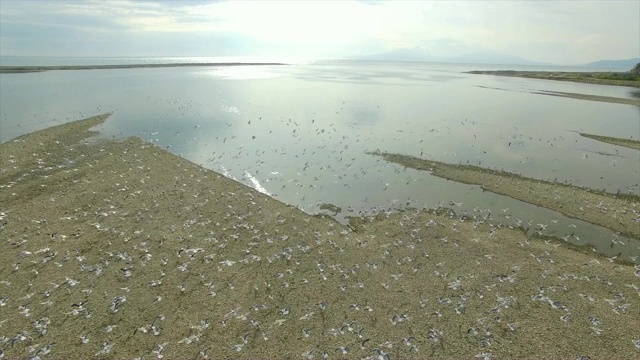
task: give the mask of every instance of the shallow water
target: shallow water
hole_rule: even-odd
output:
[[[284,66],[137,69],[66,71],[0,75],[0,142],[31,131],[109,111],[115,112],[101,128],[104,137],[140,136],[176,154],[235,179],[313,214],[321,203],[332,203],[342,208],[341,216],[405,207],[449,207],[472,216],[492,213],[493,219],[549,224],[546,233],[556,235],[581,234],[578,243],[590,243],[604,253],[636,255],[640,241],[627,239],[627,245],[610,247],[613,236],[608,230],[566,218],[555,212],[482,191],[477,187],[457,183],[385,162],[364,152],[377,149],[453,163],[467,163],[519,173],[523,175],[623,193],[639,194],[640,152],[580,137],[579,132],[638,139],[640,135],[640,107],[531,94],[538,90],[570,92],[630,98],[636,89],[619,87],[466,74],[462,72],[491,67],[468,65],[339,62]]]

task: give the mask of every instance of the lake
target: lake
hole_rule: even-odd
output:
[[[345,216],[376,213],[409,207],[426,208],[449,207],[464,215],[492,214],[493,219],[510,224],[519,219],[525,224],[548,223],[546,234],[560,236],[576,233],[580,244],[589,243],[605,254],[636,255],[640,241],[632,238],[611,247],[612,231],[565,217],[559,213],[480,190],[478,186],[457,183],[394,164],[364,153],[375,149],[452,163],[470,164],[517,173],[525,176],[617,192],[639,194],[640,152],[580,137],[579,132],[634,139],[640,138],[640,107],[532,94],[539,90],[634,98],[633,88],[466,74],[469,70],[541,70],[537,67],[338,61],[328,61],[281,66],[258,66],[57,71],[0,75],[0,141],[4,142],[22,134],[113,110],[113,115],[100,129],[104,138],[138,136],[193,162],[216,171],[310,213],[320,212],[320,204],[331,203],[343,209],[335,218],[343,222]],[[579,68],[546,68],[542,70],[584,71]]]

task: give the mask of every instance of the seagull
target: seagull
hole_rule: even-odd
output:
[[[363,350],[367,347],[365,346],[368,341],[369,343],[370,339],[368,338],[364,340],[361,343],[360,349],[361,348]]]
[[[383,350],[377,349],[376,351],[378,355],[377,359],[380,360],[390,360],[390,358],[389,354],[384,352]]]
[[[97,356],[106,354],[110,352],[113,346],[113,344],[111,341],[107,341],[102,344],[102,349],[94,355]]]
[[[546,230],[547,225],[548,226],[547,224],[543,224],[539,223],[540,224],[536,224],[539,229],[542,230]]]
[[[401,340],[404,344],[408,346],[412,346],[413,345],[412,342],[414,339],[415,338],[411,336],[408,338],[404,338]]]

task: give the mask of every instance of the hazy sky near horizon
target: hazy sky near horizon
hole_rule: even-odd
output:
[[[240,56],[282,58],[300,57],[313,58],[338,58],[381,53],[402,48],[422,48],[436,56],[453,56],[482,51],[493,51],[541,62],[561,64],[580,64],[602,59],[624,59],[640,57],[640,0],[584,1],[336,1],[232,1],[191,0],[181,1],[131,0],[0,0],[0,56]]]

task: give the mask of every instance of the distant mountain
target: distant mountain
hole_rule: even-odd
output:
[[[401,49],[393,50],[388,52],[364,56],[358,57],[358,59],[365,60],[397,61],[412,61],[433,62],[437,62],[442,60],[442,58],[433,55],[428,51],[424,49],[418,48],[412,49]]]
[[[636,64],[640,62],[640,58],[631,58],[633,59],[619,60],[602,60],[589,63],[583,66],[592,67],[615,68],[624,68],[628,69],[633,68]]]
[[[376,54],[367,56],[359,57],[359,59],[364,60],[399,61],[439,62],[450,63],[480,64],[503,65],[545,65],[547,64],[527,60],[519,57],[491,51],[474,52],[455,56],[445,56],[433,54],[425,49],[417,48],[411,49],[399,49],[384,53]]]
[[[549,65],[544,63],[532,61],[519,57],[496,52],[486,51],[484,52],[476,52],[458,56],[449,58],[447,62],[462,63],[486,64],[499,65]]]

